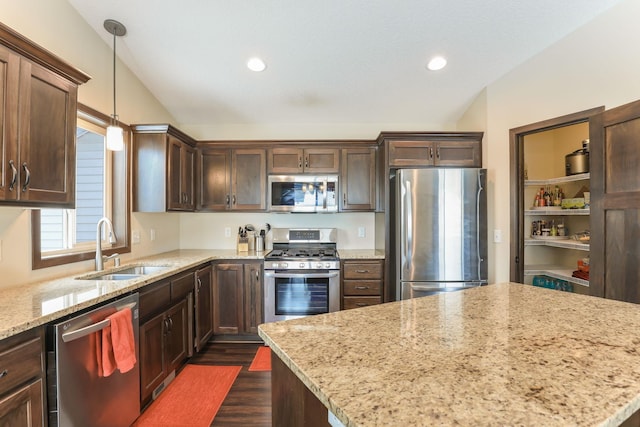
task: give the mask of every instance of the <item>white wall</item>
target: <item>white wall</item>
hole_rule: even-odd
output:
[[[375,238],[375,219],[373,213],[302,214],[279,213],[183,213],[180,219],[180,248],[213,249],[234,249],[236,245],[236,240],[238,228],[247,224],[252,224],[257,229],[266,229],[265,223],[269,223],[273,228],[310,227],[338,228],[338,249],[373,249]],[[358,237],[358,227],[364,227],[365,237]],[[231,237],[226,237],[224,231],[228,227],[231,231]]]
[[[57,55],[92,77],[91,81],[79,87],[79,101],[106,114],[110,114],[113,108],[112,85],[112,47],[100,38],[65,0],[0,0],[0,21],[34,42]],[[30,212],[24,209],[0,206],[0,288],[88,270],[93,267],[92,261],[33,271],[31,269]],[[125,66],[119,63],[117,72],[118,82],[118,114],[124,123],[174,122],[173,118],[155,98]],[[125,256],[124,260],[177,248],[179,243],[179,218],[175,215],[150,216],[133,214],[132,225],[144,234],[152,227],[163,230],[154,245],[142,243],[133,247],[133,253]]]
[[[640,44],[640,32],[637,27],[640,16],[640,3],[636,0],[625,0],[590,23],[521,65],[487,88],[486,104],[487,130],[484,141],[488,149],[484,164],[489,170],[489,230],[501,229],[503,233],[503,243],[493,245],[490,254],[490,281],[507,281],[509,277],[509,224],[510,220],[509,179],[509,129],[536,122],[604,105],[607,109],[640,99],[640,79],[637,74],[640,69],[640,57],[637,53],[637,48]]]

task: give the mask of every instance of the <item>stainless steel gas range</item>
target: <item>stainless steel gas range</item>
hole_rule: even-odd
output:
[[[270,322],[298,318],[311,315],[340,311],[340,263],[337,250],[337,229],[333,228],[272,228],[273,248],[265,257],[264,266],[264,302],[265,322]]]

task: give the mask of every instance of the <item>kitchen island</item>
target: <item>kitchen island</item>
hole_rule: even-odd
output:
[[[580,425],[618,426],[630,418],[636,423],[640,405],[640,306],[632,304],[512,283],[503,283],[456,292],[287,321],[260,325],[259,334],[272,349],[273,425],[283,420],[314,421],[314,425],[324,425],[329,411],[346,426],[490,425],[553,426]],[[293,385],[297,380],[303,387],[303,393]]]

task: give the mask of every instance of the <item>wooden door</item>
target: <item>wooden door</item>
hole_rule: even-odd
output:
[[[602,113],[593,118],[590,134],[591,192],[591,237],[590,294],[598,296],[640,304],[640,241],[640,170],[640,141],[637,137],[640,133],[640,100]]]
[[[189,351],[188,344],[189,324],[188,326],[189,318],[187,312],[187,305],[186,298],[172,307],[166,312],[165,321],[168,332],[165,336],[166,340],[166,357],[167,362],[166,371],[168,373],[178,368],[187,357]]]
[[[305,173],[339,173],[339,162],[340,160],[339,149],[327,148],[309,148],[304,150],[303,155],[304,155],[303,164]]]
[[[435,150],[434,157],[434,164],[437,166],[474,167],[481,167],[481,156],[480,141],[464,140],[459,141],[453,140],[451,141],[447,140],[445,141],[438,141],[434,143]]]
[[[196,351],[202,350],[213,333],[213,301],[212,297],[213,293],[212,272],[212,267],[210,266],[197,270],[195,274],[196,279],[195,296],[195,317]]]
[[[77,86],[37,64],[22,59],[20,70],[20,104],[19,108],[20,146],[20,155],[19,166],[21,177],[20,193],[19,198],[24,201],[43,203],[58,207],[75,207],[75,142],[77,103]]]
[[[244,333],[258,334],[258,325],[264,322],[263,317],[263,296],[262,263],[249,263],[245,265],[244,272]]]
[[[299,173],[303,173],[303,150],[299,148],[274,148],[269,150],[268,155],[268,170],[270,174],[278,174]]]
[[[141,324],[139,330],[140,377],[141,401],[142,405],[149,401],[153,391],[165,378],[165,335],[166,333],[164,312]]]
[[[41,426],[45,425],[43,416],[44,400],[44,388],[42,379],[38,379],[22,387],[8,396],[3,396],[0,400],[0,425],[5,426]]]
[[[266,149],[235,149],[232,153],[232,165],[231,169],[232,173],[232,203],[231,208],[234,210],[266,210]]]
[[[20,62],[20,57],[4,47],[0,45],[0,200],[16,200],[18,196],[18,154],[17,150],[18,130],[18,93]]]
[[[167,135],[168,145],[167,156],[168,154],[167,163],[168,167],[166,180],[167,180],[167,203],[166,210],[182,210],[181,175],[181,155],[182,143],[177,138]]]
[[[180,183],[182,195],[182,206],[185,211],[195,211],[195,202],[194,179],[196,149],[188,144],[183,144],[181,152],[181,183]]]
[[[214,334],[226,334],[237,335],[243,330],[243,284],[244,280],[242,264],[218,264],[214,266],[213,287],[213,330]]]
[[[429,166],[433,166],[435,154],[433,144],[424,140],[398,140],[389,142],[389,167],[406,167]]]
[[[230,208],[231,199],[230,192],[231,163],[230,156],[230,151],[226,149],[215,149],[203,147],[198,149],[196,178],[197,184],[197,200],[198,210],[207,211],[224,211]]]
[[[352,149],[342,149],[342,165],[341,182],[342,196],[341,211],[368,211],[375,210],[376,205],[375,194],[375,148],[352,148]]]

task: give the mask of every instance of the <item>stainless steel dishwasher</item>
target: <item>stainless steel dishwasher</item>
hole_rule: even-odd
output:
[[[55,347],[49,351],[49,383],[55,375],[55,389],[49,388],[49,425],[64,427],[129,427],[140,414],[139,355],[138,341],[139,337],[138,294],[135,293],[68,320],[53,325],[51,338]],[[95,334],[111,324],[108,316],[127,307],[131,308],[136,357],[135,367],[123,374],[117,369],[110,376],[102,377],[98,375],[98,366],[96,349]]]

